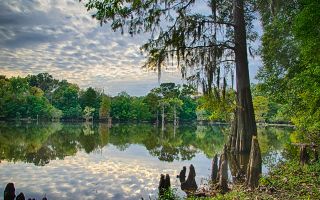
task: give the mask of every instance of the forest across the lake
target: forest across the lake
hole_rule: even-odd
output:
[[[231,88],[222,89],[209,96],[202,96],[195,85],[168,83],[161,83],[159,87],[152,89],[146,96],[131,96],[124,91],[115,96],[111,96],[104,93],[102,89],[90,87],[82,90],[77,84],[70,83],[66,80],[58,80],[48,73],[41,73],[36,75],[29,75],[25,77],[15,77],[7,78],[4,76],[0,76],[0,93],[1,97],[0,116],[1,120],[36,120],[49,121],[53,120],[72,121],[82,121],[90,118],[90,120],[105,121],[109,118],[117,122],[148,122],[155,123],[161,120],[162,114],[165,114],[165,121],[178,121],[187,122],[196,121],[194,120],[230,123],[235,105],[234,101],[235,91]],[[286,105],[281,104],[274,101],[265,93],[260,89],[262,84],[252,84],[253,98],[253,103],[257,122],[266,123],[291,123],[291,116],[286,113]]]

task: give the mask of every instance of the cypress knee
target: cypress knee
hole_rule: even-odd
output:
[[[247,186],[252,189],[258,187],[259,181],[260,176],[262,172],[262,162],[260,149],[258,140],[256,136],[253,136],[252,138],[251,149],[248,167],[247,166],[246,182]]]

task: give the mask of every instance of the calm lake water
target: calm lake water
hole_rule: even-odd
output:
[[[167,127],[165,133],[155,126],[147,124],[118,124],[109,128],[107,124],[63,123],[18,124],[12,123],[0,123],[0,187],[2,192],[8,182],[13,182],[16,187],[16,194],[23,192],[27,198],[31,197],[39,199],[46,195],[48,199],[124,199],[149,199],[149,195],[153,200],[157,197],[159,178],[161,173],[170,175],[172,185],[176,188],[180,187],[179,181],[176,176],[184,166],[195,165],[196,179],[199,186],[210,177],[211,160],[214,155],[221,152],[230,130],[228,126],[191,125],[181,125],[175,129],[171,126]],[[280,159],[283,147],[290,142],[290,134],[292,130],[285,128],[259,128],[259,139],[264,163],[263,170],[265,174],[268,170],[268,163],[273,163]],[[1,194],[0,199],[4,199]]]

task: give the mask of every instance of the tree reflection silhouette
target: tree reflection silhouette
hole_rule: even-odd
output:
[[[62,123],[23,124],[0,123],[0,160],[6,160],[12,162],[22,161],[42,166],[48,164],[51,160],[62,159],[67,156],[71,156],[82,150],[88,153],[101,149],[109,144],[113,145],[121,151],[126,150],[130,145],[135,144],[144,146],[150,154],[162,161],[171,162],[175,160],[191,160],[198,152],[202,152],[209,158],[213,158],[214,154],[221,152],[227,136],[229,132],[229,128],[225,126],[224,127],[212,126],[181,125],[174,131],[174,126],[167,126],[166,131],[161,132],[161,128],[148,124],[121,124],[115,125],[109,128],[108,124]],[[262,154],[267,155],[272,150],[281,148],[287,142],[288,138],[284,136],[289,130],[270,129],[266,129],[261,131],[260,139]],[[243,168],[246,166],[241,166],[241,159],[238,157],[240,164],[239,168]]]

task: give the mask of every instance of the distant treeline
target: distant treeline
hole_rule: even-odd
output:
[[[228,122],[232,119],[233,111],[235,107],[235,92],[231,88],[223,90],[215,90],[211,94],[204,96],[199,96],[197,90],[192,85],[178,85],[174,83],[163,83],[158,87],[153,89],[145,96],[138,97],[130,96],[125,92],[121,92],[116,96],[112,97],[104,94],[102,90],[90,87],[86,89],[80,89],[78,85],[70,83],[65,80],[60,81],[53,78],[49,73],[41,73],[37,75],[28,75],[26,78],[16,77],[7,78],[0,75],[0,119],[5,120],[38,119],[45,120],[63,120],[67,121],[76,120],[108,120],[109,116],[114,121],[151,122],[160,121],[164,113],[166,121],[174,121],[174,119],[181,121],[206,120]],[[281,107],[277,104],[269,101],[268,97],[255,88],[258,86],[253,85],[253,98],[257,122],[285,122],[290,121],[283,114]]]
[[[104,94],[101,90],[90,87],[84,90],[80,89],[78,85],[70,83],[65,80],[60,81],[55,79],[49,73],[41,73],[37,75],[29,75],[25,78],[17,77],[7,78],[4,76],[0,76],[0,117],[5,120],[12,119],[44,119],[81,120],[89,118],[105,120],[110,116],[112,120],[121,121],[154,121],[160,117],[160,105],[164,104],[166,120],[173,120],[173,107],[175,107],[180,120],[195,120],[197,104],[195,99],[191,97],[195,92],[193,87],[185,85],[181,86],[173,83],[163,83],[159,88],[155,88],[149,92],[146,96],[140,97],[130,96],[125,92],[120,92],[117,96],[113,97]]]

